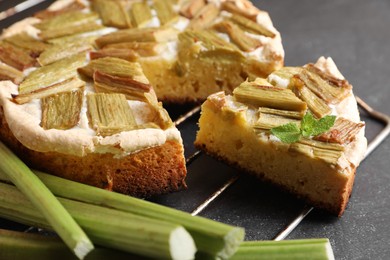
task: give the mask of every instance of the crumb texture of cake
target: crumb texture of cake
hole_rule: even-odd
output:
[[[106,1],[62,0],[56,2],[47,9],[36,13],[34,17],[25,19],[5,29],[0,38],[0,116],[1,122],[0,139],[9,146],[32,167],[66,178],[103,188],[142,197],[185,189],[186,170],[182,140],[180,133],[159,101],[152,85],[144,73],[140,59],[144,56],[159,56],[160,39],[163,47],[177,34],[172,35],[173,27],[161,25],[169,22],[172,6],[165,1]],[[125,48],[99,48],[105,36],[113,33],[121,39],[129,37],[134,40],[117,43],[129,46]],[[144,16],[142,10],[151,11],[150,4],[154,8],[150,19]],[[159,27],[153,25],[157,18]]]
[[[233,96],[221,92],[211,95],[202,106],[199,128],[195,143],[196,147],[217,158],[248,172],[289,192],[315,206],[341,216],[347,205],[352,190],[356,170],[365,153],[367,142],[364,136],[364,123],[359,121],[359,116],[351,85],[343,78],[332,60],[321,57],[316,64],[309,64],[302,67],[285,67],[271,74],[267,79],[258,79],[244,82],[234,90]],[[276,127],[289,124],[301,125],[308,112],[315,118],[320,119],[328,115],[336,116],[335,122],[330,129],[321,134],[308,137],[302,137],[295,142],[289,143],[283,142],[270,131]],[[312,105],[318,103],[324,104],[324,106]]]

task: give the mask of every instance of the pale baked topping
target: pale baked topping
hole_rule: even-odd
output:
[[[81,156],[91,152],[100,153],[112,153],[117,157],[121,157],[134,152],[151,147],[164,144],[168,140],[175,140],[182,143],[180,132],[174,127],[170,127],[165,130],[156,128],[144,129],[122,132],[115,135],[104,137],[96,136],[96,132],[89,127],[86,104],[81,108],[80,118],[78,125],[65,131],[55,129],[45,130],[39,126],[41,122],[41,103],[39,99],[35,99],[28,103],[20,105],[10,101],[11,97],[10,93],[17,93],[17,86],[9,81],[4,81],[0,83],[0,101],[8,124],[15,137],[28,148],[43,152],[53,151]],[[137,124],[141,125],[156,119],[156,111],[147,103],[138,101],[128,101],[136,120]],[[86,91],[91,91],[91,86],[87,86]]]

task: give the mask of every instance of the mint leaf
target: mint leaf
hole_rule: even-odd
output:
[[[316,127],[317,121],[314,117],[310,112],[307,112],[302,119],[301,126],[302,135],[305,137],[309,137],[313,135],[313,129]]]
[[[316,125],[313,129],[312,131],[312,135],[315,136],[323,133],[327,131],[334,125],[336,118],[336,116],[326,116],[320,119],[319,119]]]
[[[271,133],[280,139],[282,142],[287,143],[293,143],[299,141],[299,140],[301,136],[301,132],[299,128],[296,124],[292,123],[287,123],[289,124],[282,125],[271,129]]]
[[[306,137],[316,136],[323,133],[327,131],[334,125],[337,116],[326,116],[318,120],[309,112],[307,112],[302,119],[301,124],[301,129],[297,124],[291,123],[285,124],[271,129],[271,133],[280,139],[283,143],[292,143],[296,142],[300,140],[301,136]]]
[[[306,137],[315,136],[316,136],[323,133],[327,131],[334,125],[336,118],[336,116],[325,116],[319,120],[315,119],[313,115],[309,112],[307,112],[303,118],[301,124],[302,136]]]

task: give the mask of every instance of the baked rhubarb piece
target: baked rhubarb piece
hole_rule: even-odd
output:
[[[364,135],[364,123],[360,121],[357,105],[351,86],[338,70],[332,59],[322,57],[314,64],[309,64],[302,67],[285,67],[269,75],[267,79],[258,79],[241,83],[230,96],[222,92],[210,95],[203,105],[195,145],[209,154],[230,164],[234,165],[303,199],[312,205],[329,211],[339,216],[343,214],[352,191],[356,169],[363,158],[366,150],[366,139]]]
[[[92,12],[90,3],[83,1],[59,1],[47,10],[37,14],[37,18],[29,18],[14,25],[4,31],[0,43],[0,68],[0,140],[9,146],[27,163],[32,167],[62,177],[110,190],[142,197],[179,190],[186,187],[185,181],[186,171],[182,140],[179,132],[158,100],[151,84],[144,74],[141,65],[132,58],[132,52],[113,51],[124,55],[113,55],[98,51],[94,43],[95,39],[106,33],[117,29],[104,26],[98,13]]]

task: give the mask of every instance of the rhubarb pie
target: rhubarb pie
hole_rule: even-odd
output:
[[[267,79],[258,79],[241,83],[234,91],[232,95],[227,95],[223,92],[213,94],[203,103],[195,145],[209,154],[238,167],[303,199],[312,205],[329,211],[340,216],[344,212],[352,190],[356,169],[363,158],[366,150],[366,139],[364,135],[364,123],[360,121],[357,105],[351,86],[338,70],[332,59],[322,57],[314,64],[308,64],[302,67],[285,67],[269,75]]]
[[[16,152],[31,167],[66,178],[110,190],[142,197],[179,190],[185,187],[186,169],[181,136],[157,97],[150,82],[144,74],[141,64],[136,61],[150,45],[152,51],[157,42],[132,42],[136,47],[128,49],[112,48],[98,49],[95,40],[122,27],[117,16],[107,12],[117,13],[116,5],[121,11],[130,1],[59,1],[46,10],[15,24],[3,32],[0,43],[0,139]],[[141,32],[142,40],[149,29],[152,38],[166,28],[145,29],[133,28],[132,30]],[[151,9],[142,1],[138,1],[137,6]],[[133,19],[130,11],[126,9],[126,14]],[[164,6],[167,1],[155,1]]]

